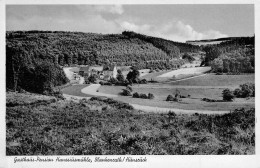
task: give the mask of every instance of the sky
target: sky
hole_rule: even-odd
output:
[[[68,31],[89,32],[107,34],[116,34],[126,30],[176,41],[184,42],[190,40],[212,39],[224,37],[247,36],[254,36],[254,5],[246,4],[218,4],[190,5],[168,4],[158,5],[154,4],[138,5],[122,5],[119,4],[115,5],[6,5],[6,27],[7,31],[16,30],[40,30],[63,31]]]

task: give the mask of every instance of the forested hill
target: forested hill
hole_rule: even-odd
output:
[[[175,48],[177,48],[179,49],[181,53],[192,52],[196,52],[201,50],[202,49],[198,46],[186,43],[184,43],[173,41],[168,40],[156,37],[149,36],[141,34],[136,33],[132,31],[125,31],[121,34],[128,36],[130,38],[138,38],[147,42],[150,43],[166,52],[166,53],[170,55],[175,55],[176,53],[174,52],[176,52]]]
[[[140,68],[165,69],[175,68],[184,62],[179,59],[181,52],[187,52],[200,49],[196,46],[188,45],[184,43],[176,43],[158,38],[154,38],[147,36],[144,38],[137,34],[130,37],[127,33],[117,34],[107,34],[83,33],[77,32],[45,31],[10,31],[6,33],[6,55],[7,85],[7,89],[14,89],[21,88],[30,91],[41,93],[54,87],[68,82],[60,66],[85,65],[102,65],[110,63],[114,63],[118,65],[125,65],[136,66]]]
[[[30,53],[32,56],[37,57],[52,58],[61,65],[68,64],[95,64],[102,65],[108,61],[128,65],[142,61],[165,60],[175,58],[179,58],[180,51],[179,48],[173,45],[167,46],[163,43],[159,46],[136,37],[129,37],[122,34],[118,34],[106,35],[90,33],[68,32],[29,31],[25,32],[18,31],[20,32],[7,32],[7,47],[11,48],[15,46],[21,45],[23,50]],[[168,47],[167,52],[163,49]],[[172,52],[168,52],[169,49]]]

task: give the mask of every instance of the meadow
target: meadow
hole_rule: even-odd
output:
[[[74,85],[67,87],[63,88],[62,91],[64,94],[72,95],[76,96],[85,97],[91,96],[92,95],[88,95],[81,92],[81,88],[82,89],[90,85],[84,84],[82,85]]]
[[[206,74],[206,75],[195,78],[189,79],[190,80],[177,81],[172,83],[173,85],[192,86],[224,86],[231,87],[235,86],[236,87],[242,84],[249,82],[254,83],[255,81],[255,74],[236,75],[222,75]],[[168,81],[171,82],[171,80]]]
[[[178,82],[171,81],[147,84],[133,85],[133,92],[144,93],[146,94],[151,93],[156,97],[152,100],[134,98],[127,96],[121,96],[113,99],[119,100],[133,104],[157,107],[177,108],[190,110],[194,109],[207,110],[232,110],[243,107],[250,108],[255,107],[255,98],[245,99],[241,98],[237,98],[232,102],[207,102],[200,100],[203,98],[207,98],[219,100],[222,100],[222,91],[226,88],[233,89],[238,88],[240,84],[250,82],[254,83],[254,75],[219,75],[207,74],[199,77],[181,81],[176,81]],[[120,93],[124,87],[120,86],[101,86],[99,92],[117,95],[120,95]],[[186,97],[190,94],[190,98],[182,98],[182,101],[178,102],[167,102],[166,99],[169,94],[174,95],[178,89],[179,93]]]

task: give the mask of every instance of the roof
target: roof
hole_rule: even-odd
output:
[[[89,66],[83,66],[85,67],[80,67],[79,71],[85,71],[83,72],[89,71]]]
[[[89,71],[93,70],[98,71],[102,71],[103,69],[103,67],[101,66],[83,66],[85,67],[80,67],[79,71],[89,72]]]

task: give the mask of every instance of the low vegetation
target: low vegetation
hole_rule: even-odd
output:
[[[139,93],[135,92],[133,95],[133,98],[137,98],[148,99],[154,99],[154,95],[152,93],[148,93],[147,95],[143,93]]]
[[[192,155],[205,154],[220,155],[229,154],[234,155],[255,154],[255,109],[246,110],[244,109],[239,109],[223,115],[211,115],[201,114],[187,115],[183,114],[181,115],[170,112],[167,114],[159,114],[145,113],[133,110],[132,106],[111,99],[101,98],[93,98],[90,100],[83,100],[78,103],[61,100],[46,105],[42,104],[35,106],[28,104],[22,104],[18,102],[11,93],[7,93],[7,102],[14,105],[6,107],[6,153],[8,156],[13,155],[126,155]],[[28,96],[23,95],[23,100],[27,102]],[[29,95],[30,99],[38,95]]]

